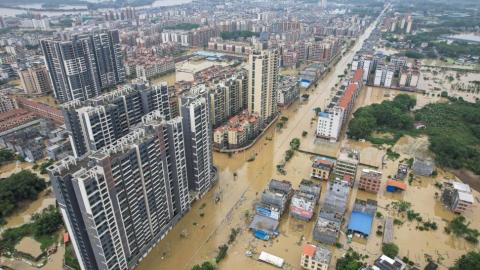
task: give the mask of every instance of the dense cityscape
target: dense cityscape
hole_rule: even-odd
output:
[[[480,199],[480,5],[474,0],[285,0],[279,1],[257,0],[7,0],[0,2],[0,270],[125,270],[182,269],[189,270],[242,269],[383,270],[480,270]]]

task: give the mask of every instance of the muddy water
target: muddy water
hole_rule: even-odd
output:
[[[32,214],[41,212],[44,209],[51,205],[55,205],[55,199],[51,190],[51,188],[49,188],[39,194],[37,199],[33,201],[24,203],[18,207],[17,211],[11,215],[7,219],[7,224],[3,227],[6,228],[16,227],[30,221]]]
[[[244,256],[246,250],[257,252],[264,250],[285,258],[286,262],[293,269],[297,269],[300,257],[301,245],[300,239],[304,236],[310,242],[313,222],[299,222],[284,216],[280,228],[281,236],[268,243],[257,240],[247,231],[246,211],[252,212],[253,205],[271,178],[290,180],[296,188],[301,179],[309,177],[311,163],[309,155],[296,153],[286,166],[287,175],[278,175],[275,167],[282,160],[292,138],[301,138],[302,144],[311,144],[315,127],[311,120],[314,116],[313,108],[318,107],[324,108],[328,102],[331,89],[338,80],[338,75],[342,74],[356,51],[360,48],[367,35],[371,32],[371,27],[367,32],[348,54],[343,57],[332,71],[319,82],[317,89],[309,92],[311,98],[306,102],[298,102],[282,113],[289,118],[285,127],[278,132],[273,125],[260,140],[250,149],[229,157],[224,154],[214,153],[214,162],[219,170],[219,182],[204,198],[193,205],[192,209],[139,265],[139,270],[164,269],[189,269],[194,265],[215,257],[218,246],[227,242],[231,228],[241,228],[241,232],[225,260],[220,263],[220,269],[271,269],[271,267]],[[222,199],[216,205],[213,199],[217,193]],[[302,139],[301,135],[304,130],[309,133],[307,137]],[[331,151],[336,154],[336,149]]]

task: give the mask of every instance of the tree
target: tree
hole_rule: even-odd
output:
[[[395,258],[398,254],[399,250],[398,246],[393,243],[385,243],[387,244],[383,244],[382,249],[383,254],[391,258]]]
[[[2,165],[4,163],[9,162],[15,160],[15,155],[11,150],[7,149],[0,149],[0,165]]]
[[[207,262],[204,262],[200,265],[196,265],[192,267],[192,270],[215,270],[216,268],[214,264],[210,262],[206,261]]]
[[[321,112],[321,108],[319,107],[317,107],[312,110],[314,110],[316,115],[317,115]]]
[[[393,100],[393,102],[395,106],[403,111],[409,111],[415,107],[416,103],[416,99],[413,97],[407,94],[398,94]]]
[[[364,265],[361,254],[358,253],[350,249],[343,257],[338,259],[336,263],[335,269],[338,270],[357,270],[361,269]]]
[[[224,244],[224,245],[218,247],[218,253],[215,259],[216,263],[218,263],[226,257],[228,249],[228,245]]]
[[[30,171],[26,170],[23,170],[0,181],[0,223],[4,222],[4,218],[12,213],[19,203],[23,201],[36,199],[39,192],[43,191],[46,187],[45,181],[34,174]]]
[[[373,132],[376,125],[376,119],[370,116],[368,117],[356,117],[351,120],[348,129],[347,133],[349,137],[356,139],[368,138],[367,137]]]
[[[462,255],[449,270],[477,270],[480,264],[480,252],[476,251],[471,251],[466,254]]]

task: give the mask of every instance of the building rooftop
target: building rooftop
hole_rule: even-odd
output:
[[[351,102],[355,92],[356,92],[358,87],[356,84],[352,83],[350,83],[347,87],[343,95],[340,99],[337,105],[343,108],[347,108],[350,103]]]

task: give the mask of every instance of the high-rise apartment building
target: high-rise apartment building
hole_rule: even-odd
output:
[[[68,157],[49,167],[49,174],[56,197],[76,254],[82,270],[132,269],[167,233],[171,228],[190,207],[190,203],[187,176],[187,162],[183,135],[182,120],[178,117],[167,121],[159,111],[154,111],[142,118],[142,123],[125,136],[110,145],[92,153],[87,158],[78,160],[73,157]]]
[[[247,75],[241,72],[229,78],[223,80],[218,83],[211,86],[209,90],[210,106],[210,110],[212,125],[215,127],[225,123],[229,118],[243,111],[246,107],[247,102],[248,80]]]
[[[76,100],[65,103],[62,106],[66,127],[69,133],[72,146],[75,157],[83,157],[93,150],[98,150],[114,142],[129,132],[131,127],[141,122],[142,116],[155,110],[160,110],[163,115],[168,121],[171,117],[169,94],[166,83],[156,86],[151,86],[147,83],[139,81],[134,83],[123,86],[116,90],[85,101]]]
[[[85,100],[100,95],[103,90],[125,81],[125,72],[119,39],[119,34],[117,30],[103,30],[105,31],[95,32],[90,34],[74,35],[69,41],[45,40],[41,40],[41,45],[52,82],[55,96],[60,102],[64,102],[72,100]]]
[[[207,92],[199,93],[188,92],[181,97],[180,113],[183,120],[183,124],[185,140],[185,147],[187,160],[192,164],[188,167],[189,189],[196,192],[201,196],[208,190],[214,178],[212,151],[213,146],[212,141],[212,129],[209,110],[209,101]]]
[[[277,99],[277,95],[279,75],[279,54],[277,50],[255,50],[249,55],[248,68],[249,75],[248,82],[248,96],[247,100],[248,104],[248,109],[250,113],[258,115],[264,123],[268,123],[270,121],[278,114]]]
[[[36,64],[20,71],[19,70],[19,74],[22,84],[23,88],[27,94],[44,94],[48,93],[52,91],[52,86],[48,72],[45,66],[40,64]]]

